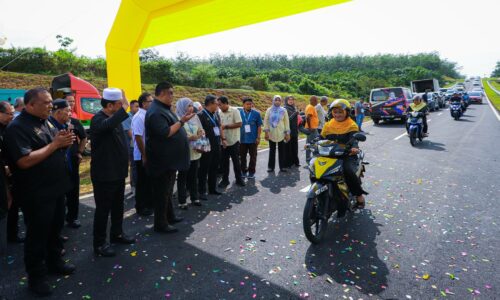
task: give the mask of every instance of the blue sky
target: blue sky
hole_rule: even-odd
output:
[[[197,57],[206,57],[214,53],[224,54],[233,53],[248,55],[270,54],[305,55],[328,55],[345,54],[349,55],[387,53],[412,53],[438,51],[445,59],[456,62],[462,67],[461,72],[467,75],[479,75],[490,74],[496,62],[500,60],[500,39],[498,33],[498,13],[500,9],[500,0],[355,0],[348,3],[302,14],[193,39],[155,47],[163,56],[174,57],[180,52]],[[120,2],[119,0],[94,0],[80,1],[54,0],[48,1],[26,0],[0,0],[2,11],[0,22],[0,36],[8,37],[5,47],[16,46],[44,46],[50,49],[57,49],[56,35],[60,34],[74,38],[78,54],[93,56],[105,56],[104,44]]]

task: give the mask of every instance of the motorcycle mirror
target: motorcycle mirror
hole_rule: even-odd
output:
[[[364,134],[360,133],[355,133],[353,137],[357,140],[362,142],[366,141],[366,136]]]

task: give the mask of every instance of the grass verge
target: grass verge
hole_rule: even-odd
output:
[[[483,84],[485,91],[486,94],[489,99],[495,107],[496,109],[500,111],[500,95],[495,92],[495,91],[491,89],[487,82],[488,82],[489,79],[483,79]]]

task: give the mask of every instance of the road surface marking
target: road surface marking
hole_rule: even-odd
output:
[[[397,137],[392,140],[398,140],[403,137],[407,135],[406,131],[405,133],[404,133]]]
[[[300,190],[300,192],[304,193],[308,192],[311,186],[312,185],[309,185],[305,187]]]
[[[443,113],[442,112],[437,115],[439,116],[443,114]]]
[[[484,94],[491,109],[495,115],[498,121],[500,121],[500,116],[498,112],[494,106],[492,104],[486,93],[484,93]],[[488,81],[487,82],[487,83],[490,87],[491,89],[492,87]]]

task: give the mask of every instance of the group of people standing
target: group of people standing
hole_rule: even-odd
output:
[[[258,149],[263,131],[265,140],[269,142],[268,172],[274,172],[276,163],[276,149],[278,149],[278,166],[281,173],[292,167],[299,167],[298,146],[299,131],[306,133],[309,141],[318,136],[325,123],[327,98],[311,97],[303,118],[292,96],[275,96],[263,119],[250,98],[242,98],[242,108],[233,107],[226,96],[206,95],[203,105],[188,98],[177,99],[174,107],[174,87],[168,82],[161,82],[156,86],[154,94],[144,93],[130,103],[121,89],[107,88],[102,92],[101,110],[92,117],[90,128],[91,153],[90,174],[94,192],[95,208],[93,224],[93,249],[96,256],[111,257],[117,255],[111,244],[134,244],[136,239],[124,231],[123,222],[126,178],[131,174],[130,184],[134,189],[136,213],[141,216],[154,216],[154,233],[173,233],[178,231],[174,224],[184,220],[175,213],[173,197],[176,183],[179,209],[188,210],[187,199],[195,206],[200,206],[212,195],[221,195],[230,184],[230,166],[232,162],[236,186],[246,186],[245,180],[255,179]],[[87,140],[86,132],[74,114],[75,99],[70,93],[62,99],[53,100],[51,94],[44,87],[28,90],[22,102],[24,107],[14,120],[15,108],[5,101],[0,104],[0,231],[7,232],[10,241],[24,242],[24,260],[28,278],[28,287],[38,295],[49,295],[53,291],[46,278],[49,272],[65,275],[74,274],[76,267],[63,259],[65,238],[61,233],[65,220],[69,227],[76,228],[82,226],[78,220],[79,192],[79,168]],[[25,242],[18,234],[17,227],[19,209],[23,211],[26,228]],[[3,234],[0,234],[0,252],[4,249]],[[107,228],[109,218],[111,222],[109,237]]]

